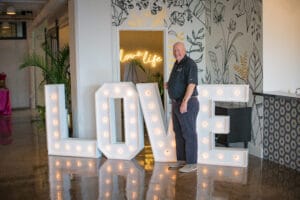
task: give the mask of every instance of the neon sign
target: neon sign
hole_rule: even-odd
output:
[[[148,51],[142,51],[138,50],[134,53],[127,53],[125,54],[123,49],[120,49],[120,62],[124,63],[132,59],[140,59],[145,64],[149,64],[153,67],[156,67],[157,63],[158,63],[162,62],[163,58],[158,55],[149,53]]]

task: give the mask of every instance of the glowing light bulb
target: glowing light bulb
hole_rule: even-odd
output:
[[[135,170],[133,168],[129,168],[131,169],[129,170],[131,174],[133,174]]]
[[[103,117],[102,120],[103,123],[106,124],[108,123],[108,117]]]
[[[158,121],[158,117],[155,115],[154,114],[151,118],[152,122],[157,122]]]
[[[241,91],[238,89],[234,89],[234,94],[237,98],[238,97],[241,95]]]
[[[60,166],[60,162],[58,161],[56,161],[55,164],[56,166]]]
[[[109,197],[110,195],[109,191],[108,193],[107,191],[105,194],[105,197]]]
[[[76,148],[77,151],[80,152],[81,152],[82,148],[81,146],[77,145]]]
[[[159,128],[155,128],[154,130],[154,134],[157,135],[161,135],[162,134],[162,130]]]
[[[68,152],[70,149],[70,145],[66,144],[65,147],[65,148]]]
[[[53,107],[52,109],[52,113],[56,114],[58,112],[58,108],[57,107]]]
[[[57,131],[56,130],[53,134],[56,139],[59,138],[59,132]]]
[[[93,152],[93,148],[94,149],[92,146],[88,146],[88,152]]]
[[[207,128],[209,125],[210,124],[206,121],[203,121],[201,124],[203,128]]]
[[[88,165],[91,169],[93,167],[93,163],[90,161],[89,160]]]
[[[134,132],[133,131],[130,135],[131,138],[133,139],[137,138],[137,134]]]
[[[218,154],[217,158],[218,156],[218,159],[223,160],[224,159],[224,155],[222,154]]]
[[[208,90],[203,90],[201,93],[202,96],[204,97],[208,97],[209,93]]]
[[[206,105],[202,105],[204,106],[201,106],[201,111],[206,113],[207,111],[208,113],[208,108],[210,108]]]
[[[108,90],[104,90],[103,93],[104,96],[108,96],[109,95],[109,91]]]
[[[171,178],[172,180],[176,180],[176,175],[172,175]]]
[[[128,97],[132,97],[134,93],[133,92],[132,90],[127,90],[126,94],[127,94]]]
[[[170,150],[166,149],[164,152],[165,156],[169,156],[170,154]]]
[[[208,153],[202,153],[202,157],[205,159],[208,159],[209,155]]]
[[[118,168],[121,172],[123,170],[123,166],[124,165],[120,164],[119,163]]]
[[[77,161],[77,167],[81,167],[82,165],[81,161]]]
[[[164,145],[164,142],[160,141],[159,140],[158,145],[161,149]]]
[[[106,184],[110,184],[111,182],[111,180],[110,179],[106,179],[105,182]]]
[[[69,167],[71,166],[71,162],[70,161],[66,161],[66,166]]]
[[[106,169],[107,172],[111,172],[112,170],[111,166],[109,164]]]
[[[136,192],[132,192],[132,199],[135,199],[137,197],[137,193]]]
[[[207,137],[203,137],[201,141],[202,141],[203,144],[208,144],[209,143],[209,139]]]
[[[233,155],[233,160],[238,161],[240,160],[240,156],[238,155]]]
[[[208,172],[207,168],[203,168],[202,173],[206,175]]]
[[[115,87],[114,89],[114,93],[117,94],[121,93],[120,92],[120,88],[119,87]]]
[[[129,110],[135,110],[136,108],[135,104],[130,104],[129,108],[131,109]]]
[[[218,170],[218,175],[221,176],[223,175],[223,171],[222,170]]]
[[[54,149],[59,149],[60,147],[61,146],[57,143],[55,143],[54,147],[56,148]]]
[[[135,151],[136,148],[133,146],[129,146],[129,151],[131,152]]]
[[[224,126],[222,122],[217,122],[216,125],[217,130],[218,129],[222,129]]]
[[[135,117],[131,117],[130,120],[130,124],[135,124],[136,122],[136,118]]]
[[[110,137],[109,136],[109,135],[108,131],[104,131],[103,133],[103,137],[106,138]]]
[[[57,119],[53,119],[52,124],[53,122],[53,126],[58,126],[59,122]]]
[[[57,94],[58,93],[52,93],[51,96],[51,100],[56,101],[58,97]]]
[[[103,103],[102,105],[102,109],[105,110],[109,109],[108,108],[108,104],[107,103]]]
[[[106,145],[105,149],[108,151],[111,151],[111,146],[110,145]]]
[[[121,148],[120,148],[117,150],[118,154],[123,154],[124,152],[125,151]]]
[[[218,96],[222,96],[224,92],[221,88],[218,88],[216,92]]]
[[[203,182],[202,181],[202,185],[201,183],[203,189],[207,188],[207,183]]]
[[[145,93],[146,96],[149,97],[153,94],[152,93],[150,90],[146,90]]]
[[[152,102],[148,104],[148,109],[152,110],[155,109],[155,104]]]
[[[234,172],[234,176],[239,176],[239,174],[240,174],[238,170],[235,170]]]
[[[56,174],[56,178],[57,180],[61,180],[61,175],[58,171]]]
[[[171,143],[172,147],[176,147],[176,141],[174,140],[173,139]]]

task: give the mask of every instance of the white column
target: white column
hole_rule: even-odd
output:
[[[111,33],[112,29],[111,20],[111,2],[107,1],[89,0],[90,1],[72,0],[69,3],[70,36],[71,77],[72,93],[72,105],[73,121],[74,135],[81,138],[87,138],[92,139],[96,138],[95,107],[95,92],[103,82],[112,82],[112,50]]]

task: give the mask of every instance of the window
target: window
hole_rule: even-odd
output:
[[[26,22],[14,21],[1,21],[0,24],[0,39],[26,39]]]

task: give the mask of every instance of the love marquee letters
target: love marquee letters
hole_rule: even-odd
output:
[[[176,149],[175,136],[172,130],[172,119],[166,127],[164,112],[159,93],[158,88],[156,83],[143,83],[135,85],[129,82],[120,82],[118,83],[105,83],[98,89],[95,95],[96,105],[96,120],[97,140],[90,140],[68,137],[67,120],[65,106],[64,85],[45,85],[47,142],[48,154],[55,155],[98,158],[101,154],[98,149],[110,159],[130,160],[136,156],[144,147],[143,115],[146,124],[155,161],[162,162],[171,162],[176,161]],[[248,102],[249,85],[198,85],[200,108],[197,120],[198,144],[198,163],[207,164],[246,167],[248,164],[248,149],[215,147],[215,140],[214,133],[223,134],[228,134],[229,130],[229,116],[214,116],[215,105],[215,101],[230,102]],[[125,142],[117,142],[116,129],[116,123],[114,123],[115,110],[114,99],[123,99],[124,115],[124,126]]]

